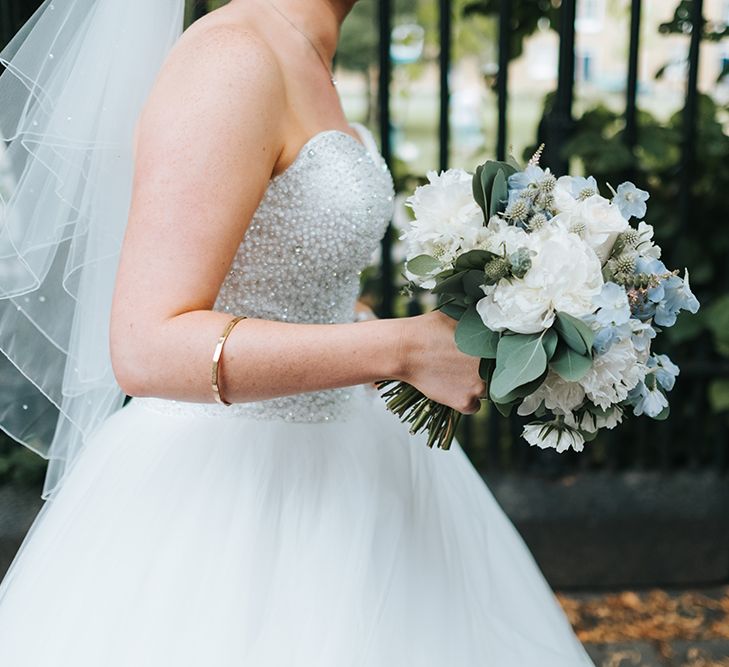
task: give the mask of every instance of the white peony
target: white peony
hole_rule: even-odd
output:
[[[540,424],[528,424],[524,426],[522,436],[526,441],[543,449],[552,448],[561,453],[571,448],[578,452],[584,450],[584,436],[574,429],[568,426],[556,426],[552,423]]]
[[[567,231],[561,227],[549,225],[531,234],[530,248],[536,251],[531,267],[523,279],[504,278],[494,285],[482,286],[485,296],[477,302],[476,308],[485,325],[495,331],[509,330],[518,333],[539,333],[552,325],[556,311],[562,311],[577,317],[593,312],[596,308],[592,301],[594,296],[600,293],[603,283],[600,261],[594,252],[575,234]]]
[[[629,391],[645,378],[647,366],[640,362],[631,338],[627,337],[613,343],[604,353],[595,355],[593,359],[593,365],[579,382],[584,389],[587,397],[596,405],[606,410],[615,403],[619,403],[626,398]]]
[[[517,413],[522,416],[532,414],[539,406],[543,399],[546,408],[555,414],[568,415],[583,402],[585,395],[583,387],[577,382],[570,382],[565,380],[556,373],[550,369],[543,383],[538,387],[536,391],[524,398],[522,402],[517,409]]]
[[[423,253],[432,256],[445,265],[449,264],[460,254],[474,247],[478,236],[479,230],[483,228],[483,212],[474,200],[472,192],[472,175],[461,169],[452,169],[439,173],[430,170],[427,174],[429,183],[418,187],[406,201],[406,205],[413,210],[415,217],[407,231],[398,238],[407,242],[409,259]]]
[[[577,232],[595,252],[603,264],[607,259],[619,234],[629,228],[629,222],[622,215],[618,207],[600,195],[594,195],[582,201],[578,201],[566,208],[561,208],[557,205],[558,214],[552,219],[552,223],[562,226],[567,230]]]

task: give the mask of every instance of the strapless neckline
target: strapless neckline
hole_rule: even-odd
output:
[[[268,186],[269,188],[281,180],[290,172],[294,170],[298,164],[302,162],[308,150],[311,150],[314,145],[327,136],[337,136],[341,137],[355,145],[365,154],[372,156],[371,152],[363,142],[357,139],[350,134],[340,129],[326,129],[318,132],[313,135],[303,144],[290,164],[280,173],[270,178]],[[364,139],[361,132],[353,124],[349,125]]]

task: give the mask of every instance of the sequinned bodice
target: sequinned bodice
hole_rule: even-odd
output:
[[[361,271],[371,262],[392,215],[394,194],[392,178],[370,132],[362,125],[354,124],[363,142],[340,130],[326,130],[315,135],[305,143],[290,166],[271,180],[239,247],[213,307],[217,311],[257,318],[302,323],[340,323],[353,321],[355,303],[359,293]],[[132,399],[158,411],[184,414],[239,415],[295,421],[326,421],[345,414],[350,395],[360,387],[307,392],[268,400],[223,406],[215,403],[194,403],[147,397]]]

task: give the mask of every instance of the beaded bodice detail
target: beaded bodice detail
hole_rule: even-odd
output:
[[[343,131],[326,130],[315,135],[305,143],[290,166],[271,180],[245,234],[213,306],[213,310],[264,319],[302,323],[341,323],[353,321],[362,270],[371,263],[393,213],[394,201],[393,180],[370,132],[363,125],[352,123],[362,141]],[[177,414],[242,415],[254,418],[317,422],[333,420],[346,415],[352,394],[366,389],[361,386],[302,393],[261,401],[224,406],[216,403],[194,403],[147,397],[132,399],[154,410]]]

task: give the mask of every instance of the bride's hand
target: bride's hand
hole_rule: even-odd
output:
[[[439,311],[434,311],[426,314],[403,319],[401,346],[403,361],[403,370],[401,379],[414,386],[430,398],[466,414],[472,414],[478,411],[481,398],[487,395],[487,384],[480,378],[479,370],[480,359],[463,353],[456,347],[454,333],[457,322]]]

